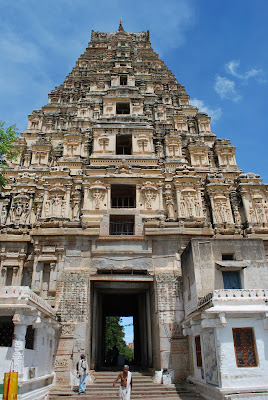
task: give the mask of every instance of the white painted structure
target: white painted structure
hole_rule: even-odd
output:
[[[189,380],[197,385],[198,389],[207,400],[268,399],[268,384],[267,380],[268,358],[268,267],[265,257],[265,251],[261,240],[257,238],[249,240],[245,239],[232,239],[212,239],[208,240],[192,239],[182,255],[183,297],[184,301],[185,319],[182,325],[184,335],[189,338],[190,373]],[[233,278],[228,282],[228,276]]]
[[[184,334],[189,335],[190,347],[195,350],[195,337],[200,334],[203,365],[201,368],[197,366],[196,353],[193,349],[192,355],[193,355],[192,375],[189,380],[197,384],[200,391],[208,400],[227,399],[268,399],[268,385],[267,381],[268,359],[267,355],[268,343],[268,290],[253,289],[249,290],[245,289],[227,290],[222,289],[214,291],[210,299],[205,298],[203,304],[199,304],[200,312],[192,318],[187,320],[184,324]],[[257,367],[238,367],[236,361],[233,336],[233,328],[247,328],[249,327],[253,328],[254,336],[256,345]],[[210,357],[214,349],[210,347],[210,355],[206,353],[206,349],[207,333],[213,334],[213,338],[215,355],[215,369],[214,376],[210,380],[209,372],[205,369],[208,365],[206,358]],[[202,311],[202,307],[210,306]],[[256,398],[254,392],[258,394]]]
[[[53,366],[53,358],[55,351],[55,333],[59,325],[56,320],[54,311],[47,302],[30,290],[29,287],[13,286],[5,286],[0,288],[0,317],[12,317],[14,328],[12,347],[0,347],[0,383],[3,383],[4,373],[9,372],[12,359],[14,360],[14,370],[19,373],[19,394],[18,398],[22,400],[43,400],[47,399],[49,389],[54,379]],[[34,329],[34,336],[33,349],[29,349],[25,348],[25,339],[28,325]]]

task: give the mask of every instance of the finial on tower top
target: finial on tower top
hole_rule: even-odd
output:
[[[119,26],[118,31],[124,31],[124,29],[122,25],[123,19],[122,21],[122,17],[120,18],[120,22]]]

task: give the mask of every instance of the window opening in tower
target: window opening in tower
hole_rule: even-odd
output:
[[[121,77],[120,75],[120,86],[126,86],[127,84],[127,76],[126,75],[122,75]]]
[[[110,235],[134,235],[134,216],[124,216],[110,215]]]
[[[123,155],[121,154],[127,155],[131,155],[132,153],[132,136],[130,135],[117,135],[116,138],[116,154],[119,155]]]
[[[130,114],[130,103],[116,103],[116,114]]]
[[[136,189],[135,185],[122,185],[112,184],[111,187],[111,200],[112,208],[135,208],[136,206]]]

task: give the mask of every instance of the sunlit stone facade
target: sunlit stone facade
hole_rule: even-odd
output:
[[[246,253],[239,249],[256,238],[259,251],[247,257],[254,263],[255,258],[267,269],[268,235],[268,186],[254,173],[246,174],[237,166],[234,147],[228,139],[217,139],[210,126],[210,117],[191,104],[189,95],[164,63],[152,49],[149,39],[149,32],[133,33],[125,32],[121,25],[116,33],[92,32],[90,42],[64,83],[50,92],[48,104],[30,114],[27,130],[22,132],[17,144],[21,155],[4,171],[9,183],[1,190],[1,238],[0,271],[1,285],[28,286],[51,305],[61,323],[56,345],[54,369],[59,385],[70,381],[70,371],[74,370],[81,351],[87,352],[91,370],[102,368],[106,364],[102,338],[105,327],[102,320],[108,314],[134,315],[135,335],[135,361],[138,366],[155,372],[156,379],[160,379],[164,370],[165,380],[181,381],[194,374],[191,365],[193,348],[190,325],[204,297],[214,290],[225,288],[222,274],[218,274],[216,284],[213,279],[217,269],[215,262],[222,256],[209,251],[210,268],[206,274],[201,259],[203,252],[196,250],[197,258],[190,269],[182,275],[182,252],[191,245],[191,238],[217,247],[218,239],[223,249],[222,254],[231,253],[229,260],[243,261]],[[242,289],[268,289],[267,273],[260,279],[242,281]],[[195,291],[195,300],[190,311],[185,296],[190,299],[190,288],[200,284],[203,275],[202,290]],[[122,302],[128,304],[113,310],[116,300],[115,296],[122,296]],[[209,384],[200,374],[194,377],[204,384]],[[207,328],[200,323],[200,333]],[[221,243],[230,243],[229,249]]]

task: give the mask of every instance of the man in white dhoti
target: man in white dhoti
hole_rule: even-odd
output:
[[[120,372],[118,376],[115,381],[114,380],[113,386],[115,386],[118,380],[121,379],[121,383],[119,393],[119,400],[130,400],[130,396],[132,388],[133,381],[132,380],[132,375],[130,371],[129,370],[129,366],[125,365],[123,369],[123,372]]]

